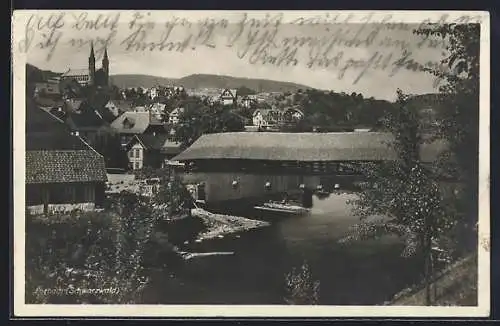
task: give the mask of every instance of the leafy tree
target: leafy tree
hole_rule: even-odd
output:
[[[438,111],[439,129],[437,137],[445,138],[450,144],[449,153],[443,156],[441,166],[446,167],[449,173],[455,175],[460,184],[453,210],[460,222],[458,226],[461,230],[459,243],[463,244],[463,250],[475,250],[477,243],[477,231],[475,227],[477,223],[478,189],[479,117],[479,64],[480,42],[480,24],[450,24],[444,25],[430,24],[419,29],[414,32],[426,38],[442,38],[448,40],[448,54],[441,62],[446,69],[438,69],[422,67],[422,69],[434,75],[440,83],[441,103],[442,110]]]
[[[247,87],[243,86],[242,86],[237,89],[237,93],[239,97],[248,95],[252,95],[256,94],[256,91]]]
[[[408,99],[399,89],[397,107],[389,113],[384,121],[387,130],[392,133],[394,141],[388,144],[396,153],[396,159],[376,163],[366,164],[360,168],[366,179],[368,186],[359,193],[359,198],[351,202],[355,214],[361,217],[362,222],[354,227],[351,234],[342,241],[349,241],[370,238],[390,233],[395,234],[403,238],[406,244],[402,254],[407,257],[414,256],[421,259],[424,276],[429,294],[429,286],[434,267],[438,257],[433,253],[433,247],[439,246],[442,240],[441,235],[445,234],[452,227],[453,222],[443,209],[441,199],[441,190],[436,177],[428,166],[420,160],[420,147],[425,140],[419,129],[419,120],[414,108],[406,104]],[[384,216],[383,221],[375,221],[367,219],[374,216]],[[428,296],[427,304],[430,304],[430,296]]]
[[[194,103],[189,107],[185,107],[185,112],[182,116],[179,123],[175,126],[176,134],[176,138],[181,142],[183,147],[187,147],[197,140],[200,136],[204,134],[226,132],[234,132],[244,130],[244,123],[240,117],[232,112],[228,109],[221,106],[205,106],[200,103]]]

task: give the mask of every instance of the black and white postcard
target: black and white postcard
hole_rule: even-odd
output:
[[[14,312],[16,316],[171,317],[456,317],[488,316],[490,312],[489,137],[489,16],[488,12],[376,11],[96,11],[18,10],[13,13],[12,56],[13,60],[14,208]]]

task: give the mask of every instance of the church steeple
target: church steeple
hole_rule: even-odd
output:
[[[91,42],[91,49],[89,59],[89,72],[90,84],[93,85],[95,84],[95,57],[93,45],[93,42]]]
[[[105,47],[104,52],[104,54],[102,62],[102,68],[105,74],[105,84],[108,85],[109,79],[109,61],[107,51],[107,47]]]

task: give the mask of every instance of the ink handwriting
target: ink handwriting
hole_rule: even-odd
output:
[[[120,12],[93,14],[88,12],[72,13],[61,12],[47,15],[40,13],[29,15],[21,41],[17,44],[19,52],[26,53],[35,50],[42,53],[47,61],[51,60],[57,50],[62,44],[79,50],[93,43],[97,55],[102,54],[105,48],[117,47],[124,51],[143,52],[175,52],[196,51],[201,47],[209,50],[230,49],[238,59],[247,61],[250,65],[270,65],[278,67],[304,66],[309,69],[331,70],[340,80],[352,75],[352,83],[356,84],[371,70],[386,71],[389,77],[394,76],[403,70],[415,71],[430,68],[444,69],[438,61],[418,62],[414,51],[426,50],[445,51],[447,45],[444,39],[431,36],[414,34],[412,30],[431,24],[427,19],[418,24],[401,23],[390,13],[376,18],[371,12],[354,21],[354,15],[341,13],[299,17],[286,22],[284,13],[265,14],[262,18],[251,17],[246,13],[240,14],[238,19],[218,18],[188,19],[169,15],[160,20],[145,12],[124,13]],[[481,16],[464,15],[452,20],[448,14],[442,14],[437,24],[480,22]]]

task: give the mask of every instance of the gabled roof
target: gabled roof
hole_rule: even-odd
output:
[[[237,94],[237,89],[229,89],[225,88],[221,93],[220,97],[227,97],[236,98]]]
[[[178,115],[184,113],[185,109],[181,107],[178,107],[174,109],[168,114],[171,115]]]
[[[26,151],[26,184],[52,183],[89,182],[103,182],[107,180],[104,157],[90,148],[85,150],[30,150]]]
[[[393,140],[393,136],[387,133],[363,132],[317,133],[290,133],[268,132],[257,133],[241,132],[206,134],[202,136],[186,150],[172,160],[178,161],[216,159],[280,160],[291,161],[371,161],[395,159],[395,152],[387,145]],[[446,149],[448,145],[445,141],[437,141],[431,144],[424,144],[421,149],[421,156],[423,161],[428,162],[435,160],[440,153]]]
[[[128,149],[136,143],[140,143],[146,150],[160,150],[165,142],[168,136],[165,134],[156,134],[158,135],[150,134],[143,134],[139,135],[135,135],[131,140],[129,143],[126,148]]]
[[[117,118],[111,123],[111,127],[116,130],[120,133],[127,134],[142,134],[148,127],[150,123],[150,112],[131,112],[126,112]]]

